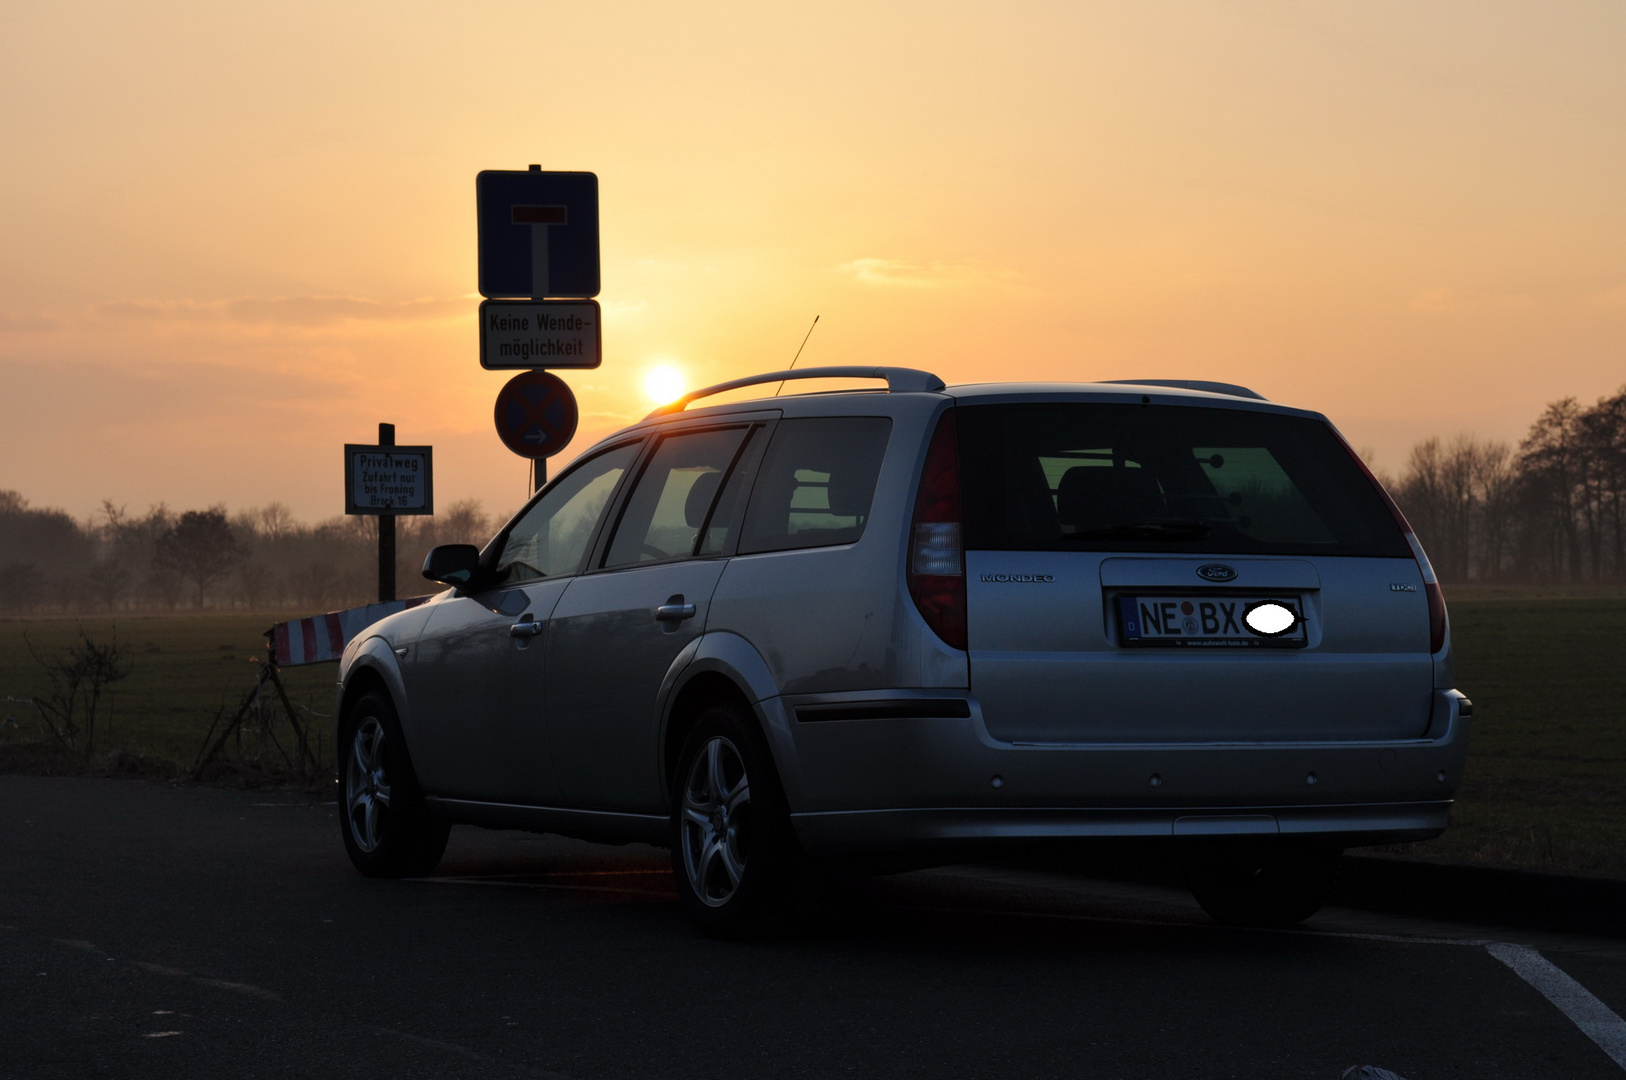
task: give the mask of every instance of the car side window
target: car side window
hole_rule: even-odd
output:
[[[833,417],[784,420],[779,424],[768,447],[749,500],[738,552],[742,554],[851,543],[863,536],[891,427],[890,419],[879,417]]]
[[[707,527],[718,492],[745,439],[748,428],[740,427],[674,434],[663,438],[635,483],[618,524],[604,566],[616,567],[693,555],[702,530]]]
[[[570,471],[522,515],[509,532],[496,566],[503,584],[516,584],[544,577],[574,574],[582,570],[594,529],[623,474],[634,461],[640,444],[631,443],[610,449]]]
[[[755,474],[755,461],[761,457],[762,445],[766,437],[766,429],[759,425],[753,427],[727,476],[722,483],[722,488],[696,552],[698,556],[719,555],[727,551],[738,530],[743,508],[744,493],[748,491]]]

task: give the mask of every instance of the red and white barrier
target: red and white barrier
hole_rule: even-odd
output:
[[[347,644],[369,626],[387,616],[420,605],[432,597],[422,596],[400,600],[375,603],[361,607],[275,624],[268,632],[276,665],[282,667],[338,660]]]

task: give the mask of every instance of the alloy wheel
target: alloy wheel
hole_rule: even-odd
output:
[[[384,820],[390,805],[391,791],[384,758],[385,731],[381,722],[375,717],[366,717],[358,724],[352,742],[346,773],[346,811],[353,839],[360,850],[367,853],[375,852],[383,838]]]
[[[683,862],[692,891],[708,906],[720,907],[731,901],[744,879],[749,852],[751,796],[745,764],[736,745],[724,736],[713,736],[698,750],[689,769],[682,793],[681,841]]]

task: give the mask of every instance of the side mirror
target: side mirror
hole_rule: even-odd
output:
[[[430,580],[458,587],[471,588],[483,574],[479,562],[479,549],[469,544],[438,545],[429,551],[422,569],[423,576]]]

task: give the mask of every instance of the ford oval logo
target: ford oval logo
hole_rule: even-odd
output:
[[[1233,580],[1238,576],[1238,572],[1232,567],[1222,564],[1212,563],[1214,564],[1205,564],[1197,568],[1196,572],[1199,577],[1212,582],[1228,582]]]

